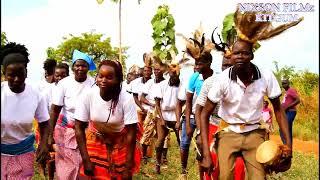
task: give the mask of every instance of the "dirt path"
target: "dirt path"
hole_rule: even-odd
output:
[[[305,141],[293,138],[293,150],[295,151],[299,151],[305,153],[313,153],[318,156],[319,156],[319,143],[315,141]],[[279,135],[271,135],[271,140],[274,140],[279,143],[282,143]]]

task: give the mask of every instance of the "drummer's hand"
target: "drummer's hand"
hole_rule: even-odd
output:
[[[282,157],[285,158],[292,158],[292,149],[288,146],[284,144],[285,145],[281,145],[280,148],[282,152]]]

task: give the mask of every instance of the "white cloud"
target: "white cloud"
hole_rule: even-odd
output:
[[[32,61],[29,66],[30,77],[39,81],[42,70],[42,63],[46,56],[46,48],[50,46],[56,47],[61,41],[63,36],[70,34],[78,35],[83,32],[87,32],[93,29],[97,32],[102,33],[111,38],[111,42],[114,46],[118,46],[118,5],[107,0],[102,5],[98,5],[95,0],[49,0],[47,6],[38,9],[34,9],[18,17],[12,17],[2,14],[2,30],[6,32],[9,40],[26,44],[29,50]],[[136,0],[122,0],[122,41],[123,45],[131,47],[128,51],[129,57],[127,63],[128,67],[133,64],[142,64],[142,54],[152,50],[153,41],[151,37],[152,29],[150,21],[155,13],[158,6],[162,4],[168,4],[175,19],[176,24],[175,28],[177,32],[189,35],[196,29],[201,21],[207,37],[209,38],[214,27],[218,26],[221,31],[222,20],[226,14],[234,11],[237,3],[242,1],[223,1],[218,2],[210,0],[185,0],[181,1],[177,0],[142,0],[139,6]],[[312,72],[317,72],[319,66],[318,57],[318,35],[319,29],[318,25],[319,5],[319,1],[298,1],[301,2],[308,2],[316,6],[315,12],[301,14],[306,17],[300,24],[275,38],[262,43],[262,47],[256,52],[254,62],[261,66],[271,69],[273,68],[272,60],[278,60],[280,65],[291,65],[299,69],[309,68]],[[218,62],[213,65],[215,70],[219,70],[221,57],[220,53],[213,52],[214,62]],[[177,46],[180,52],[184,49],[184,45],[181,40],[177,38]]]

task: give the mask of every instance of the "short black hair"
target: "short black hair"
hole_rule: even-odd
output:
[[[69,76],[69,65],[65,63],[60,63],[58,64],[57,64],[55,68],[58,69],[56,68],[62,69],[66,69],[67,76]]]
[[[212,63],[212,56],[210,52],[204,52],[204,54],[203,52],[197,60],[205,63]]]
[[[46,72],[47,70],[47,74],[49,75],[53,75],[54,74],[54,70],[57,64],[56,60],[52,59],[47,59],[44,63],[43,67]]]
[[[27,64],[30,62],[29,57],[28,49],[25,46],[25,45],[14,43],[16,42],[10,42],[3,46],[1,46],[1,50],[0,54],[1,64],[2,64],[4,68],[4,73],[7,66],[14,63],[23,63],[27,68]]]

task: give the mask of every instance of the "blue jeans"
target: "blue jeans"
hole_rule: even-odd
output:
[[[295,111],[286,111],[287,120],[288,120],[289,136],[291,140],[292,145],[293,144],[292,137],[292,132],[293,122],[295,118],[297,112]],[[280,134],[280,136],[283,143],[285,144],[286,142],[280,129],[279,128]]]
[[[195,128],[196,130],[196,125],[195,120],[194,118],[190,118],[190,124],[192,131],[192,136],[190,137],[187,136],[186,125],[186,123],[185,116],[182,121],[182,125],[181,130],[182,128],[181,136],[181,140],[180,147],[183,151],[184,150],[188,151],[190,146],[191,139],[193,135]]]

